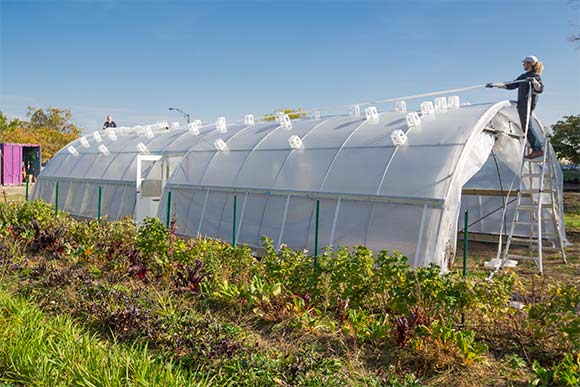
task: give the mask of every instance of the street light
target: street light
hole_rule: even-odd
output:
[[[169,107],[168,110],[172,111],[176,111],[180,113],[186,120],[189,125],[190,122],[190,115],[182,110],[178,108],[174,107]]]

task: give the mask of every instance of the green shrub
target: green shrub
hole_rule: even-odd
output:
[[[532,369],[536,376],[530,383],[531,385],[536,386],[548,387],[551,386],[563,386],[575,387],[580,385],[580,353],[574,355],[569,353],[565,355],[563,360],[555,365],[552,369],[542,367],[539,362],[535,360],[532,365]]]

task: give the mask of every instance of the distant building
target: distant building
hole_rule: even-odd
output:
[[[23,183],[26,176],[31,176],[33,180],[39,175],[41,167],[41,146],[37,144],[24,144],[0,143],[0,185],[19,185]]]

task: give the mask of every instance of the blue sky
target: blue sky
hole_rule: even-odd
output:
[[[208,121],[224,115],[230,120],[238,120],[246,113],[262,114],[284,106],[310,108],[392,97],[512,79],[521,73],[520,59],[532,53],[545,63],[544,81],[547,87],[536,110],[544,122],[552,123],[566,114],[580,114],[580,47],[566,40],[580,26],[580,6],[572,7],[567,0],[537,1],[352,1],[321,2],[243,1],[52,1],[0,0],[0,73],[0,111],[16,116],[24,116],[27,105],[71,108],[76,122],[89,130],[98,129],[109,112],[120,125],[147,123],[162,119],[174,121],[180,117],[166,108],[176,106],[191,113],[192,117]],[[515,98],[515,92],[484,89],[460,95],[462,99],[473,103]],[[392,109],[389,104],[378,110]]]

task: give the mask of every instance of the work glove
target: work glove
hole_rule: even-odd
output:
[[[485,87],[490,88],[505,88],[506,85],[503,83],[487,83]]]
[[[530,83],[531,81],[532,87],[536,90],[538,90],[541,86],[537,79],[533,77],[527,78],[527,79]]]

